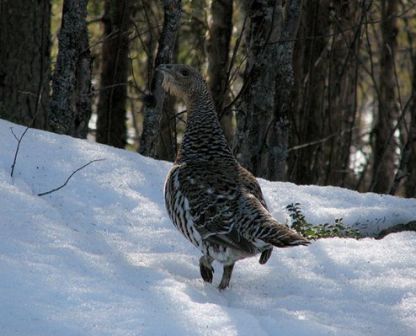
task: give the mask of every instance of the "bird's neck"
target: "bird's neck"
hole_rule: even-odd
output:
[[[217,159],[228,160],[235,160],[227,142],[215,111],[214,104],[211,96],[207,89],[199,91],[186,99],[187,115],[187,123],[181,147],[177,157],[177,162],[196,161],[196,160],[209,161]]]

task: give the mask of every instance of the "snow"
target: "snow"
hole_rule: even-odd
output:
[[[9,131],[9,127],[18,135],[25,129],[0,120],[0,313],[0,335],[6,335],[248,335],[373,335],[416,336],[416,235],[413,231],[393,234],[381,240],[326,239],[313,242],[310,246],[276,250],[267,265],[259,265],[257,257],[237,262],[229,290],[220,291],[216,288],[222,271],[217,263],[213,284],[204,284],[198,272],[199,252],[179,234],[167,218],[163,200],[163,183],[170,164],[106,146],[30,129],[23,139],[13,178],[9,174],[17,142]],[[299,202],[307,219],[315,224],[329,222],[341,217],[346,224],[359,226],[371,234],[391,225],[416,220],[416,200],[370,194],[364,194],[333,187],[299,186],[288,183],[274,183],[261,180],[266,199],[276,218],[283,222],[289,218],[285,208],[287,204]],[[74,170],[94,159],[106,159],[94,163],[75,174],[63,189],[42,197],[36,195],[60,186]]]

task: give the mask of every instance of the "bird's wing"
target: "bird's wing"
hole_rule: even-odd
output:
[[[255,197],[261,204],[265,209],[268,209],[267,205],[264,199],[261,188],[257,180],[253,174],[252,174],[246,169],[239,164],[239,176],[240,180],[246,191]],[[260,257],[259,262],[260,264],[264,264],[268,261],[271,256],[273,248],[270,247],[263,250]]]
[[[251,237],[254,241],[261,242],[273,245],[277,247],[286,247],[300,245],[308,245],[309,241],[295,231],[284,225],[278,223],[271,215],[261,204],[259,200],[250,193],[244,193],[242,196],[242,212],[241,217],[246,219],[242,223],[249,223],[239,230],[246,236]]]
[[[249,192],[257,198],[263,206],[263,207],[267,209],[267,205],[264,199],[261,188],[255,176],[246,169],[240,165],[238,167],[240,180],[243,185],[247,190]]]
[[[203,161],[182,164],[178,178],[180,191],[186,198],[189,203],[190,213],[194,223],[194,227],[199,233],[202,239],[212,243],[227,246],[241,251],[248,254],[252,254],[256,251],[254,244],[241,235],[236,224],[236,214],[239,210],[239,199],[241,192],[238,182],[238,178],[237,171],[225,163],[214,163]]]

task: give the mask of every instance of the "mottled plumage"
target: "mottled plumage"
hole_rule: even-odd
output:
[[[228,286],[235,261],[261,253],[260,263],[265,263],[269,259],[273,246],[282,247],[308,244],[308,241],[294,231],[278,223],[268,211],[259,185],[254,176],[241,166],[233,156],[224,136],[216,115],[213,102],[205,82],[199,73],[189,66],[177,64],[166,64],[157,68],[164,73],[163,86],[166,91],[184,100],[187,107],[188,119],[183,141],[175,162],[167,177],[165,185],[165,201],[169,216],[180,232],[201,251],[203,255],[200,260],[201,278],[210,283],[213,277],[212,261],[216,260],[224,265],[224,272],[219,288],[223,289]]]

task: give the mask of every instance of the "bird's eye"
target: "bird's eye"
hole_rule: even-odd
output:
[[[189,71],[185,69],[184,69],[180,71],[180,74],[185,77],[189,75]]]

